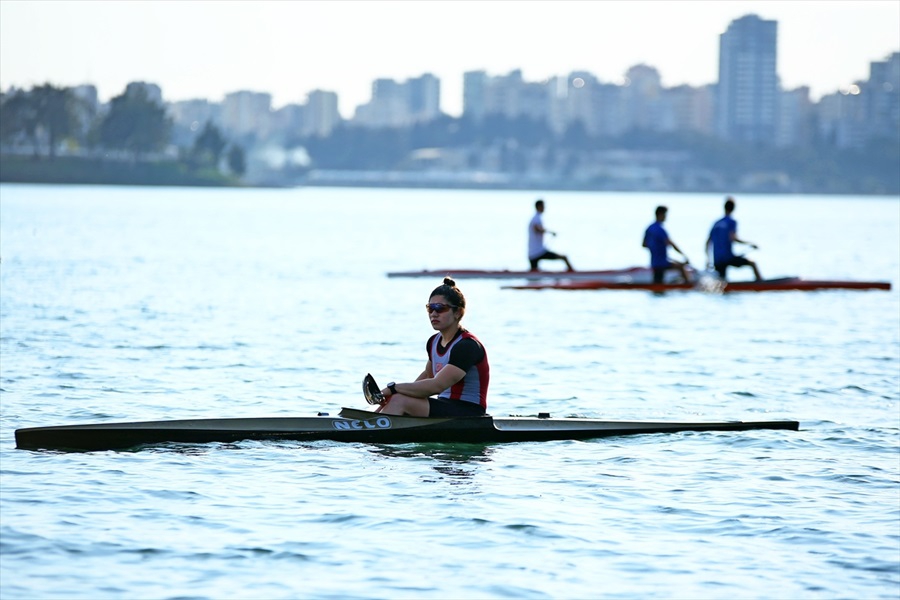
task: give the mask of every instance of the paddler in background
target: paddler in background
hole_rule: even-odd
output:
[[[480,341],[459,323],[465,314],[466,299],[451,278],[447,278],[431,293],[426,309],[432,328],[438,332],[431,337],[425,345],[428,358],[425,368],[413,383],[390,383],[381,391],[386,401],[375,410],[384,414],[423,417],[452,417],[485,415],[487,407],[486,399],[490,376],[490,370],[486,352]]]
[[[743,256],[734,255],[732,248],[732,243],[739,243],[747,245],[754,249],[759,248],[755,244],[737,238],[737,222],[730,216],[736,207],[733,198],[728,196],[724,205],[725,216],[714,223],[706,243],[706,252],[708,257],[707,270],[710,266],[709,253],[712,248],[712,264],[723,280],[725,280],[728,266],[740,267],[745,266],[751,266],[757,281],[762,279],[756,263]]]
[[[686,268],[689,261],[685,255],[671,239],[663,226],[668,210],[666,206],[658,206],[655,211],[656,221],[647,228],[645,232],[642,245],[650,251],[651,259],[651,267],[653,271],[653,284],[663,283],[665,272],[670,269],[679,271],[685,283],[690,282]],[[684,262],[669,259],[667,250],[670,246],[685,258]]]
[[[535,203],[536,212],[529,223],[528,232],[528,256],[530,264],[530,270],[535,271],[539,269],[538,264],[540,260],[563,260],[570,272],[574,270],[567,257],[551,251],[545,247],[543,239],[545,232],[555,236],[555,232],[545,229],[543,225],[542,215],[545,208],[543,199],[538,199]]]

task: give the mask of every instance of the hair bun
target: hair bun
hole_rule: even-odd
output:
[[[434,289],[429,297],[442,296],[452,305],[460,309],[464,309],[466,305],[466,301],[461,291],[456,287],[456,283],[449,275],[443,279],[443,283]]]

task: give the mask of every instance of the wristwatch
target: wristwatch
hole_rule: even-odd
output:
[[[390,390],[391,394],[396,394],[398,393],[395,386],[395,382],[391,382],[387,384],[387,388]]]

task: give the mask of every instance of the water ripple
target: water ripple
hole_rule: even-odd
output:
[[[491,411],[495,414],[574,416],[629,420],[800,420],[801,430],[659,434],[549,443],[374,445],[284,441],[162,445],[120,452],[71,453],[15,451],[15,428],[51,424],[235,416],[300,416],[365,406],[358,389],[362,372],[398,381],[421,373],[429,325],[416,317],[434,281],[384,279],[384,272],[430,260],[417,249],[434,247],[431,212],[450,201],[460,213],[480,216],[458,224],[465,239],[490,239],[496,252],[488,258],[480,244],[455,244],[458,264],[518,263],[522,232],[508,220],[523,200],[518,193],[404,190],[157,190],[3,185],[0,225],[0,349],[3,359],[0,392],[0,582],[3,600],[157,598],[173,599],[314,598],[892,598],[900,593],[900,469],[897,462],[900,433],[900,294],[648,295],[637,293],[516,293],[489,281],[466,281],[467,324],[488,346],[492,364]],[[771,238],[766,247],[781,248],[782,268],[808,276],[900,279],[900,212],[894,199],[817,199],[748,197],[741,226]],[[633,238],[660,199],[642,193],[604,203],[592,195],[559,193],[553,217],[568,223],[573,256],[624,264],[646,260]],[[704,238],[719,197],[665,198],[686,229],[677,239]],[[821,260],[833,238],[850,247],[885,246],[858,259]],[[808,223],[813,200],[816,226],[796,237],[796,222]],[[370,235],[400,228],[404,237]]]

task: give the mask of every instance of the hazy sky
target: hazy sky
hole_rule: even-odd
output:
[[[203,98],[219,102],[227,92],[246,90],[272,93],[274,107],[305,102],[307,92],[319,88],[339,93],[341,114],[350,118],[356,106],[371,99],[371,82],[378,77],[403,80],[430,72],[441,79],[443,111],[458,116],[462,107],[462,76],[465,71],[482,69],[496,76],[520,68],[529,82],[584,69],[606,82],[618,82],[630,66],[642,63],[658,68],[665,86],[709,84],[717,80],[719,36],[734,19],[750,14],[778,21],[778,72],[785,88],[809,85],[814,99],[868,77],[869,63],[900,50],[900,0],[616,1],[462,1],[413,0],[401,1],[266,1],[0,0],[0,87],[26,87],[47,82],[59,85],[96,84],[103,101],[121,93],[129,81],[147,81],[161,85],[166,101]]]

